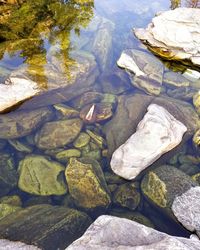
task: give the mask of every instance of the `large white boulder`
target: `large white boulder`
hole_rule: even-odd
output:
[[[156,104],[151,104],[147,109],[148,111],[138,125],[135,133],[123,144],[113,153],[111,161],[111,167],[114,172],[118,175],[124,178],[129,180],[133,179],[143,170],[149,166],[154,162],[162,155],[177,146],[182,140],[183,135],[187,130],[186,126],[179,121],[174,117],[164,108]]]
[[[9,77],[4,83],[0,83],[0,112],[6,111],[8,109],[18,104],[23,101],[32,97],[36,95],[41,91],[38,87],[37,83],[29,79],[21,77]]]
[[[194,64],[200,66],[200,9],[190,8],[176,8],[178,9],[163,12],[152,19],[152,21],[146,29],[135,29],[134,32],[137,38],[143,41],[150,46],[155,53],[161,56],[171,60],[190,60]]]
[[[180,237],[171,236],[140,224],[136,222],[127,219],[110,216],[103,215],[98,218],[87,230],[83,236],[71,244],[66,250],[131,250],[200,250],[200,241],[194,236],[189,239]]]

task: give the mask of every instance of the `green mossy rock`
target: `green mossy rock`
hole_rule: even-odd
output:
[[[67,162],[69,158],[74,157],[80,157],[81,155],[81,151],[80,151],[77,149],[66,149],[68,150],[64,150],[56,154],[55,156],[57,160],[65,163]]]
[[[171,207],[174,200],[177,196],[181,195],[191,188],[198,185],[195,181],[193,181],[191,177],[187,175],[183,172],[172,166],[168,165],[163,165],[153,170],[148,172],[144,177],[141,183],[141,187],[143,194],[147,197],[149,201],[158,207],[164,209],[167,213],[167,211],[170,212]]]
[[[79,116],[79,112],[73,108],[72,108],[69,106],[62,104],[56,104],[54,105],[53,105],[56,110],[57,116],[59,119],[64,118],[64,119],[71,118],[78,118]]]
[[[40,205],[36,205],[27,208],[16,211],[3,219],[0,220],[0,238],[8,239],[14,241],[21,241],[30,244],[38,246],[39,248],[47,250],[64,249],[75,240],[81,236],[89,226],[92,222],[88,215],[82,212],[62,206]]]
[[[106,143],[104,139],[104,138],[97,134],[87,129],[86,131],[87,133],[97,145],[98,145],[100,149],[103,149]]]
[[[11,139],[9,141],[8,139],[9,144],[16,150],[20,152],[31,153],[33,150],[31,147],[17,140]]]
[[[107,208],[110,204],[111,200],[110,199],[109,193],[100,165],[96,161],[89,159],[82,159],[78,160],[74,158],[71,158],[69,163],[66,169],[65,173],[68,186],[70,195],[72,196],[76,205],[86,209],[94,209],[100,207]]]
[[[20,197],[17,195],[13,195],[11,196],[5,196],[0,199],[0,203],[5,204],[7,204],[13,206],[22,206],[22,202]]]
[[[0,116],[0,138],[6,139],[10,139],[17,138],[25,136],[29,134],[33,131],[35,130],[45,122],[50,120],[52,117],[52,112],[50,109],[46,108],[42,108],[31,111],[27,112],[28,111],[20,111],[3,115]]]
[[[0,153],[0,197],[6,195],[12,188],[16,187],[18,178],[18,175],[14,165],[14,161],[12,157],[10,155],[6,154]]]
[[[112,184],[123,184],[127,181],[126,180],[117,175],[113,173],[107,172],[105,172],[104,175],[107,183]]]
[[[98,92],[87,92],[85,93],[71,101],[73,107],[74,107],[78,109],[82,108],[83,107],[88,104],[92,103],[96,103],[101,101],[103,98],[103,94]]]
[[[136,187],[135,187],[134,183],[125,183],[127,184],[123,184],[118,187],[113,196],[113,202],[117,205],[122,207],[127,208],[131,210],[135,210],[138,206],[140,202],[141,199],[140,194]]]
[[[185,163],[185,164],[180,165],[179,168],[179,169],[188,175],[191,176],[198,173],[199,171],[200,173],[200,167],[198,165]]]
[[[60,164],[56,162],[48,160],[45,157],[37,155],[31,155],[33,156],[28,156],[19,162],[19,176],[20,174],[18,185],[19,188],[24,191],[31,194],[48,196],[49,195],[64,195],[67,191],[67,187],[64,180],[63,175],[65,168]]]
[[[99,161],[100,159],[101,161],[101,150],[97,149],[96,150],[92,150],[88,152],[84,152],[83,150],[82,155],[83,157],[88,158]]]
[[[8,204],[0,204],[0,220],[12,213],[13,213],[21,209],[21,208],[17,206],[13,206]]]
[[[81,130],[82,126],[82,121],[79,119],[71,119],[67,120],[63,120],[51,122],[46,123],[36,135],[35,139],[36,143],[37,146],[41,149],[52,149],[64,146],[74,141],[75,139],[79,134]]]
[[[87,145],[90,141],[90,137],[87,133],[81,132],[77,138],[74,142],[74,144],[73,142],[74,147],[78,148],[78,149],[83,147]]]

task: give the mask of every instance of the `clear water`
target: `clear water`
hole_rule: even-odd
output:
[[[9,74],[21,67],[26,68],[25,72],[34,80],[38,82],[42,88],[47,89],[53,83],[47,69],[52,63],[52,54],[56,55],[58,71],[61,67],[68,80],[72,77],[71,70],[76,64],[76,52],[81,50],[95,54],[89,42],[98,35],[100,27],[98,28],[99,17],[103,17],[106,24],[113,26],[112,39],[112,44],[108,62],[104,66],[97,55],[97,67],[99,71],[97,77],[110,73],[116,68],[116,61],[119,57],[123,49],[132,48],[141,49],[143,45],[133,36],[132,27],[145,27],[157,12],[180,6],[188,6],[199,7],[199,1],[185,1],[181,3],[178,1],[171,2],[166,0],[155,1],[141,0],[134,1],[130,0],[100,0],[92,1],[86,5],[80,5],[72,1],[52,1],[38,0],[36,1],[29,1],[19,6],[10,6],[5,10],[3,5],[0,5],[0,33],[0,82],[3,82]],[[168,219],[160,212],[146,202],[145,206],[139,206],[136,210],[153,221],[155,228],[176,235],[189,236],[188,232]],[[8,153],[14,158],[15,164],[18,167],[18,162],[29,153],[19,153],[10,143],[6,142],[2,148],[0,153]],[[10,191],[7,195],[17,194],[21,197],[24,207],[33,196],[16,188]],[[36,107],[28,102],[23,104],[11,112],[14,113],[21,109],[28,112]],[[59,205],[63,204],[64,196],[51,196],[50,199],[52,205]],[[32,154],[50,155],[34,146]],[[2,20],[4,15],[9,15],[10,10],[14,16],[7,22]],[[90,216],[94,219],[100,214],[105,212],[106,211],[90,212]],[[102,89],[97,80],[94,89],[101,93]],[[33,137],[38,130],[34,131],[29,135],[29,139]],[[98,130],[98,125],[89,126],[94,130]],[[109,163],[105,157],[99,160],[105,161],[109,168]],[[19,141],[27,143],[27,138],[25,137]],[[115,205],[114,205],[106,212],[108,215]],[[73,100],[64,104],[72,105]],[[76,208],[73,203],[68,205]],[[1,118],[7,114],[1,114]],[[57,119],[55,115],[52,120]],[[110,41],[106,40],[105,44]]]

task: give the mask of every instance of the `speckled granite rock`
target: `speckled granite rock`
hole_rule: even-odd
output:
[[[129,180],[135,178],[139,173],[150,165],[155,161],[162,155],[177,146],[182,140],[183,135],[187,130],[184,124],[174,118],[167,110],[162,107],[155,104],[151,104],[148,108],[148,111],[138,125],[135,133],[123,144],[113,153],[112,158],[110,164],[113,171],[118,175],[124,178]]]
[[[200,250],[200,241],[194,237],[191,237],[191,239],[179,237],[171,236],[140,224],[139,223],[122,218],[117,218],[117,217],[102,215],[90,226],[82,237],[71,244],[66,250],[123,250],[176,250]]]
[[[200,238],[200,188],[198,185],[197,187],[193,187],[186,192],[181,195],[176,197],[172,205],[172,210],[174,214],[180,223],[191,232],[196,232],[199,236]]]
[[[36,247],[36,246],[24,244],[24,243],[17,241],[11,241],[3,239],[0,239],[0,250],[40,250],[41,248]]]
[[[150,45],[152,51],[161,56],[167,59],[172,60],[190,60],[194,64],[200,66],[200,18],[199,20],[200,13],[200,9],[190,8],[176,8],[178,9],[163,12],[152,19],[152,21],[146,29],[135,29],[134,31],[136,36],[146,44]]]

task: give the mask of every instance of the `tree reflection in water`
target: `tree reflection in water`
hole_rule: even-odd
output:
[[[89,23],[93,16],[93,10],[94,4],[93,0],[34,0],[0,0],[0,60],[4,58],[7,54],[11,57],[17,56],[23,58],[23,62],[27,64],[31,73],[35,64],[40,67],[40,76],[43,77],[43,82],[45,82],[45,65],[47,64],[47,60],[46,56],[47,52],[45,44],[56,45],[56,55],[60,61],[61,59],[68,75],[69,75],[68,67],[76,62],[70,57],[71,46],[70,37],[71,30],[75,32],[75,34],[79,35],[80,29],[86,27]]]

